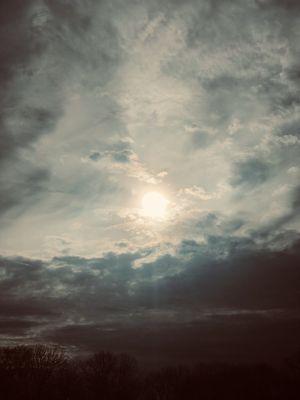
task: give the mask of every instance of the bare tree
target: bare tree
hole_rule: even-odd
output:
[[[22,392],[22,398],[27,399],[36,399],[41,398],[42,392],[49,392],[50,382],[53,377],[67,362],[65,355],[59,348],[39,345],[33,346],[21,346],[0,348],[0,379],[6,382],[5,386],[5,390],[16,395],[17,391]]]
[[[136,392],[137,375],[138,369],[136,360],[128,355],[115,355],[109,352],[102,351],[94,355],[82,364],[82,369],[90,394],[96,398],[101,395],[101,399],[112,399],[116,398],[120,399],[134,399]]]

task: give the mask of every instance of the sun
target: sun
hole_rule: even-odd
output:
[[[143,215],[152,218],[157,219],[161,219],[165,217],[166,213],[167,206],[169,202],[168,201],[161,193],[157,192],[148,192],[143,196],[142,201],[142,207]]]

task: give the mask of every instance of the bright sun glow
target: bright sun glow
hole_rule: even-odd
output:
[[[161,194],[158,192],[148,192],[143,196],[142,201],[142,205],[143,215],[148,216],[146,217],[156,218],[160,219],[165,217],[167,204],[168,204],[168,200]]]

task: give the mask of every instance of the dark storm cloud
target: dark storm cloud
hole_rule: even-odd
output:
[[[295,214],[300,212],[300,186],[298,186],[293,193],[292,200],[292,211],[296,213]]]
[[[19,167],[20,173],[14,176],[14,170],[19,163],[17,151],[28,146],[41,135],[52,130],[62,112],[59,95],[51,98],[47,92],[42,94],[39,88],[34,94],[42,97],[39,106],[32,100],[30,90],[27,94],[25,90],[39,78],[40,72],[34,69],[33,62],[38,57],[43,57],[48,45],[43,34],[33,25],[31,11],[36,1],[22,1],[14,0],[8,3],[1,3],[0,13],[1,17],[0,41],[4,45],[0,57],[0,78],[1,96],[0,111],[1,117],[0,124],[1,128],[0,145],[0,162],[7,162],[2,167],[0,194],[1,198],[0,212],[4,212],[17,204],[22,203],[27,196],[33,196],[41,187],[42,183],[48,179],[48,171],[40,168],[35,168],[31,165],[27,171],[29,163],[20,163]],[[45,74],[45,79],[50,85],[53,77]],[[27,81],[24,88],[23,80]]]
[[[30,56],[35,50],[28,38],[29,33],[26,29],[26,13],[29,5],[33,4],[33,1],[14,0],[8,3],[1,3],[0,7],[1,39],[1,43],[5,44],[1,52],[0,59],[0,75],[1,91],[5,90],[15,71],[15,68],[26,63]],[[1,101],[3,101],[3,94],[1,97]]]
[[[297,311],[300,306],[299,288],[300,276],[300,260],[299,241],[278,251],[263,249],[252,240],[235,237],[210,237],[205,245],[192,240],[183,242],[176,256],[164,255],[153,262],[144,264],[139,268],[134,268],[134,261],[144,257],[142,253],[107,254],[104,258],[57,257],[48,263],[26,259],[1,259],[1,294],[0,309],[2,319],[13,314],[14,322],[4,332],[12,339],[21,329],[33,335],[35,331],[35,322],[42,321],[36,328],[42,331],[43,340],[51,340],[63,344],[74,345],[82,350],[94,350],[107,347],[112,350],[132,351],[142,357],[147,357],[147,349],[142,350],[143,346],[155,345],[156,350],[162,347],[171,330],[174,334],[169,356],[165,353],[166,358],[171,357],[177,345],[184,354],[179,342],[189,337],[190,347],[185,356],[191,353],[192,348],[197,348],[197,336],[201,335],[203,346],[211,341],[216,347],[221,339],[217,332],[222,329],[224,340],[228,345],[250,340],[252,336],[248,332],[259,331],[270,336],[273,329],[277,329],[278,340],[283,336],[283,324],[297,326]],[[213,353],[211,348],[202,354],[208,357]],[[254,347],[264,345],[256,340]],[[32,323],[25,324],[30,316]],[[288,347],[296,346],[294,340]],[[283,345],[279,352],[286,350]]]
[[[194,241],[183,241],[179,253],[182,257],[166,255],[137,269],[133,268],[133,262],[143,256],[138,253],[116,255],[112,253],[103,258],[89,259],[74,257],[65,257],[55,258],[48,264],[41,262],[23,259],[2,259],[1,266],[1,292],[4,299],[4,293],[8,291],[12,294],[33,298],[34,294],[40,293],[44,296],[59,299],[67,298],[80,299],[81,304],[91,301],[98,308],[114,305],[118,307],[143,304],[151,307],[151,300],[155,299],[156,305],[176,305],[174,304],[214,307],[232,307],[236,309],[263,307],[268,308],[296,307],[299,303],[298,289],[299,271],[297,267],[299,260],[299,243],[285,250],[275,251],[261,249],[250,239],[241,239],[233,237],[210,237],[207,244],[199,244]],[[185,256],[190,256],[189,261],[185,261]]]
[[[55,308],[51,311],[56,312],[58,303],[62,302],[62,310],[66,307],[82,308],[89,313],[89,304],[90,299],[97,300],[96,310],[117,305],[122,308],[126,299],[130,281],[133,280],[134,272],[132,265],[134,260],[140,258],[141,254],[128,254],[116,255],[112,253],[103,258],[95,259],[88,259],[77,257],[56,257],[49,263],[22,258],[12,259],[1,258],[1,278],[0,282],[1,292],[1,300],[0,304],[4,304],[2,311],[14,309],[16,314],[19,309],[20,315],[26,315],[26,303],[28,307],[28,315],[42,314],[44,305]],[[94,314],[95,308],[91,307],[90,312]],[[49,313],[45,310],[45,315]]]
[[[288,231],[285,233],[281,230],[291,222],[299,220],[300,216],[300,187],[298,186],[291,191],[289,198],[289,208],[287,212],[281,216],[277,218],[275,218],[270,222],[261,228],[257,229],[252,232],[252,237],[262,238],[264,239],[268,237],[272,240],[277,237],[281,242],[286,244],[294,242],[298,234],[296,231]]]
[[[299,0],[256,0],[256,3],[262,7],[265,8],[267,8],[271,6],[275,6],[280,7],[287,10],[288,11],[294,12],[300,10]]]
[[[146,284],[144,288],[140,290],[141,300],[143,297],[146,305],[150,306],[153,300],[157,304],[178,304],[185,304],[191,307],[225,307],[237,309],[258,309],[286,308],[297,309],[300,305],[299,291],[298,284],[300,278],[299,263],[299,246],[287,251],[277,252],[256,249],[245,242],[245,250],[242,249],[243,245],[238,239],[210,238],[211,246],[218,253],[223,246],[223,254],[230,253],[224,258],[212,260],[211,250],[199,245],[197,253],[194,243],[192,262],[181,273],[170,278],[163,278],[153,286]]]
[[[32,203],[40,197],[36,194],[40,191],[42,197],[51,174],[45,166],[35,166],[36,155],[33,146],[43,135],[53,133],[59,120],[64,114],[65,100],[64,85],[73,75],[78,76],[77,85],[87,86],[81,71],[92,75],[97,70],[101,71],[99,84],[107,81],[118,64],[119,50],[117,32],[107,17],[109,10],[103,10],[102,23],[99,29],[99,40],[96,51],[90,43],[90,30],[96,28],[93,24],[95,2],[89,1],[84,3],[77,1],[71,3],[58,0],[44,2],[14,0],[8,3],[1,3],[0,13],[1,17],[0,40],[4,45],[0,55],[0,88],[1,92],[0,109],[0,162],[2,166],[0,180],[1,214],[11,208],[22,205],[18,210],[25,208],[29,201]],[[31,152],[30,163],[28,154],[24,160],[24,151]],[[123,163],[127,154],[117,156]]]
[[[65,23],[72,27],[75,31],[82,32],[86,31],[90,25],[92,21],[93,14],[91,12],[93,8],[94,1],[85,1],[85,3],[81,8],[79,1],[74,1],[72,2],[60,0],[45,0],[45,3],[51,11],[56,20],[57,25],[60,25],[60,23]]]
[[[61,110],[56,98],[56,103],[50,109],[41,107],[31,106],[31,98],[22,103],[19,97],[26,95],[16,81],[21,76],[28,80],[28,83],[33,81],[38,72],[32,69],[32,62],[37,57],[42,57],[49,44],[45,36],[32,24],[31,15],[31,8],[37,3],[34,1],[24,1],[14,0],[8,3],[2,3],[0,11],[1,21],[0,40],[4,45],[0,58],[1,69],[0,73],[1,101],[1,122],[0,161],[9,157],[11,153],[21,147],[27,146],[41,134],[52,129],[60,114]],[[45,92],[42,96],[49,96]],[[51,76],[46,78],[51,80]]]
[[[135,271],[132,298],[132,303],[125,302],[126,306],[124,310],[111,309],[109,321],[95,320],[79,324],[73,323],[57,329],[49,328],[44,331],[44,340],[50,340],[65,345],[72,345],[85,351],[96,351],[100,349],[132,353],[143,361],[152,364],[185,362],[240,361],[255,362],[279,360],[294,352],[298,345],[296,335],[300,330],[300,323],[298,311],[300,305],[299,288],[299,243],[288,249],[276,252],[257,249],[251,240],[242,246],[238,239],[231,238],[226,244],[223,238],[211,238],[210,246],[201,246],[193,241],[185,241],[182,245],[184,255],[192,254],[191,261],[184,262],[184,269],[175,266],[183,262],[173,257],[164,257]],[[219,241],[227,248],[228,256],[222,259],[216,259],[212,256],[214,244]],[[173,266],[173,273],[168,277],[169,266]],[[165,275],[163,265],[167,271]]]
[[[60,312],[55,309],[55,304],[51,303],[51,299],[45,299],[41,300],[36,296],[31,296],[23,295],[19,297],[8,294],[9,287],[3,287],[6,285],[1,285],[4,294],[1,296],[0,305],[0,313],[2,317],[11,318],[9,317],[18,318],[24,318],[33,317],[38,319],[41,318],[50,318],[59,316]]]
[[[12,182],[0,177],[1,198],[0,199],[0,214],[7,211],[11,208],[15,206],[24,203],[24,205],[26,200],[34,201],[41,191],[45,190],[45,188],[50,177],[49,171],[44,169],[35,169],[32,171],[29,170],[25,171],[19,171],[17,178]]]
[[[280,124],[279,126],[275,128],[275,133],[281,136],[292,135],[298,137],[300,137],[300,120],[299,118],[296,118],[292,119]]]
[[[26,334],[26,333],[29,329],[34,328],[40,325],[38,322],[34,321],[24,321],[9,319],[5,320],[4,318],[4,320],[0,320],[0,335],[7,335],[5,334],[19,336]]]
[[[71,345],[86,351],[96,352],[102,349],[118,352],[127,352],[138,358],[142,363],[155,368],[164,364],[190,364],[202,362],[235,362],[264,362],[268,363],[282,361],[292,354],[297,350],[298,342],[296,338],[300,333],[300,320],[294,317],[283,318],[279,315],[272,316],[255,314],[237,315],[221,315],[193,322],[161,323],[153,323],[148,320],[141,324],[125,324],[121,327],[117,325],[112,325],[106,328],[100,325],[94,324],[71,325],[55,330],[45,332],[45,339],[67,346]]]

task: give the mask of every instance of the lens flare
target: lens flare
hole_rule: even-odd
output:
[[[144,215],[151,218],[161,219],[165,217],[166,213],[166,209],[168,204],[168,201],[161,193],[157,192],[148,192],[143,196],[142,201],[142,207],[143,215]]]

